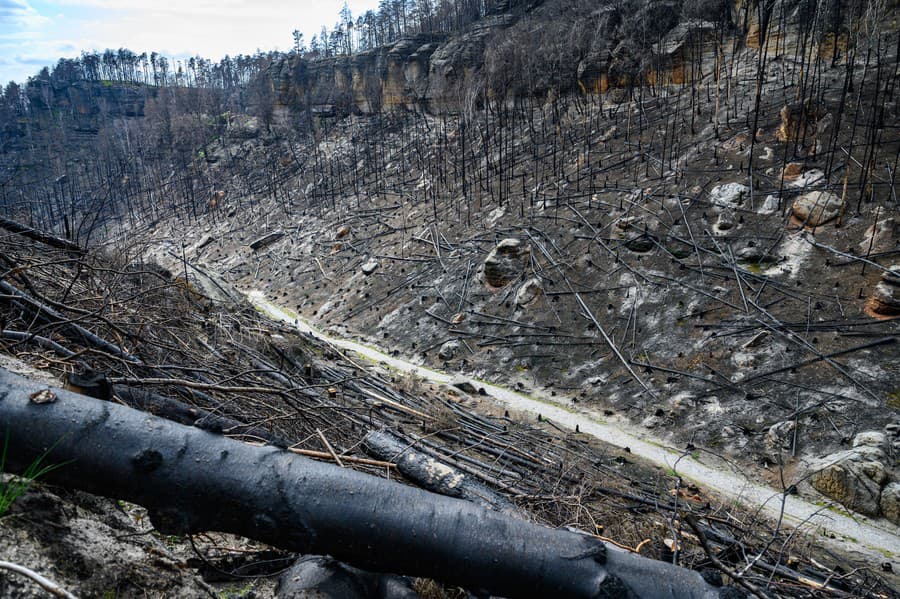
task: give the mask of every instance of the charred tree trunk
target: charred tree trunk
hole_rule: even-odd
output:
[[[46,452],[45,464],[63,464],[46,475],[47,482],[146,505],[157,528],[168,535],[211,530],[231,532],[295,552],[325,554],[367,570],[421,576],[509,597],[718,597],[723,590],[708,585],[698,573],[609,548],[596,538],[521,521],[462,500],[445,497],[358,472],[305,459],[278,448],[249,445],[108,402],[42,386],[0,368],[0,432],[8,446],[6,471],[19,474]]]
[[[0,228],[4,229],[45,244],[49,246],[82,255],[86,252],[82,247],[66,239],[62,239],[42,232],[27,226],[11,220],[0,218]]]

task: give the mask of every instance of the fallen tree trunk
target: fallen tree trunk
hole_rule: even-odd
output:
[[[426,577],[507,597],[593,598],[598,597],[718,597],[723,590],[709,585],[698,573],[609,548],[596,538],[518,520],[462,500],[441,496],[369,475],[306,459],[275,447],[250,445],[162,419],[116,404],[40,385],[0,368],[0,433],[8,445],[6,471],[20,474],[46,453],[43,464],[62,464],[41,480],[146,506],[157,529],[167,534],[185,534],[210,530],[234,533],[291,551],[327,555],[366,570]]]
[[[49,246],[82,255],[86,253],[85,249],[74,243],[65,239],[50,235],[9,219],[0,218],[0,228],[4,229],[45,244]]]
[[[0,291],[19,301],[28,311],[50,324],[57,324],[70,336],[74,336],[89,345],[127,361],[136,364],[142,364],[141,360],[129,354],[118,346],[98,336],[68,319],[52,308],[44,304],[8,283],[0,280]]]
[[[425,489],[440,494],[465,499],[482,506],[514,515],[517,507],[500,494],[487,487],[470,475],[459,471],[418,450],[413,446],[398,438],[388,430],[370,432],[364,439],[363,448],[366,453],[378,459],[396,463],[399,471]]]

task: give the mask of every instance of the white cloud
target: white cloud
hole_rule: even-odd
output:
[[[31,4],[25,0],[0,0],[0,33],[4,32],[8,29],[37,27],[48,22],[48,19],[35,10]]]
[[[325,24],[330,29],[338,19],[343,0],[259,0],[255,2],[239,0],[89,0],[0,0],[0,60],[0,82],[9,79],[23,80],[37,71],[31,64],[18,61],[16,55],[47,58],[44,64],[52,65],[61,57],[72,57],[86,51],[126,47],[138,53],[154,51],[171,56],[197,55],[216,60],[227,54],[251,54],[258,50],[288,50],[292,44],[292,30],[300,28],[308,42]],[[379,0],[352,0],[347,3],[354,15],[377,7]]]

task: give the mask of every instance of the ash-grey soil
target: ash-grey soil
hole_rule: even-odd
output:
[[[160,243],[148,253],[171,265],[175,256],[202,262],[245,290],[259,289],[276,302],[333,333],[358,338],[428,364],[525,389],[538,387],[626,417],[679,444],[693,443],[738,460],[777,482],[779,463],[799,479],[804,461],[844,447],[859,431],[884,429],[897,415],[900,372],[897,319],[873,316],[870,298],[886,268],[898,260],[896,185],[887,170],[874,176],[871,188],[842,187],[847,170],[837,167],[825,178],[827,158],[815,152],[835,132],[808,122],[809,136],[783,141],[795,88],[782,82],[797,76],[801,66],[784,55],[769,56],[755,144],[750,137],[757,51],[745,48],[735,51],[731,106],[716,108],[714,77],[702,78],[695,123],[672,106],[690,101],[691,89],[677,85],[627,102],[617,90],[564,105],[530,105],[505,130],[511,141],[505,150],[477,154],[479,168],[490,171],[506,160],[509,180],[463,193],[456,180],[440,181],[434,160],[454,167],[455,117],[412,114],[338,119],[324,126],[317,146],[322,160],[363,172],[351,183],[322,183],[309,168],[288,175],[278,199],[241,194],[242,181],[228,179],[224,164],[209,165],[210,175],[228,182],[226,199],[185,233],[183,220],[161,222],[150,234]],[[824,189],[843,200],[838,217],[802,221],[792,214],[802,195]],[[277,134],[259,137],[217,151],[264,162],[283,150]],[[821,110],[832,116],[841,102],[840,81],[847,67],[840,63],[823,66]],[[547,161],[532,159],[560,127],[568,134],[554,172],[546,173]],[[372,167],[353,140],[374,138],[379,129],[384,152]],[[889,168],[898,146],[895,134],[876,151]],[[674,147],[660,144],[673,118],[680,127]],[[514,254],[491,254],[507,238],[520,242]],[[248,245],[277,230],[284,236],[255,250]],[[886,123],[898,120],[895,97],[884,103]],[[632,375],[602,337],[606,333],[637,376]],[[843,117],[837,139],[851,135],[852,119]],[[484,116],[486,127],[501,127],[494,117]],[[753,149],[754,172],[746,172]]]

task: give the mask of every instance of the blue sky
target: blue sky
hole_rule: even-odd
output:
[[[138,53],[155,51],[173,57],[198,55],[216,60],[227,54],[252,53],[257,50],[288,50],[292,45],[292,30],[301,29],[307,41],[326,24],[330,28],[336,21],[344,0],[176,0],[0,0],[0,85],[10,80],[22,82],[46,65],[52,65],[61,57],[76,57],[83,51],[125,47]],[[377,7],[378,0],[348,0],[354,18],[368,9]]]

